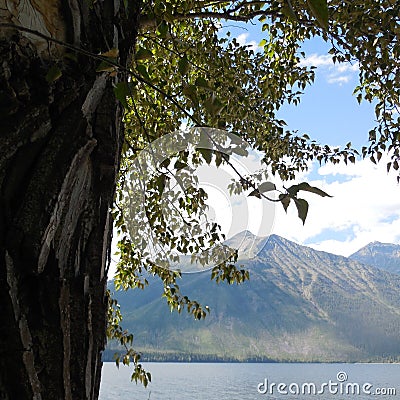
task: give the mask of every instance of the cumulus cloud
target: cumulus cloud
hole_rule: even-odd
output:
[[[287,216],[278,206],[276,216],[274,232],[300,243],[304,243],[317,249],[348,256],[370,242],[377,241],[392,243],[400,243],[400,187],[396,182],[396,173],[387,174],[384,160],[377,167],[368,160],[359,161],[354,165],[326,165],[318,168],[318,177],[313,179],[309,177],[308,182],[334,196],[333,198],[323,198],[310,194],[304,196],[310,203],[309,214],[304,228],[297,217],[295,207],[291,206]]]
[[[211,204],[215,212],[216,220],[223,226],[228,238],[245,229],[260,237],[275,233],[301,244],[332,253],[348,256],[374,240],[391,243],[400,243],[400,187],[396,181],[396,172],[387,173],[385,155],[378,167],[369,160],[358,161],[354,164],[326,165],[320,166],[316,163],[309,165],[309,170],[300,174],[295,182],[282,182],[276,177],[270,176],[269,180],[274,182],[279,189],[304,181],[323,190],[334,197],[323,198],[311,193],[301,192],[301,197],[307,200],[310,206],[308,216],[304,227],[297,215],[297,210],[293,202],[289,207],[287,215],[280,203],[272,203],[245,195],[222,199],[212,198]],[[234,165],[243,173],[259,170],[260,166],[258,152],[251,152],[249,156],[241,160],[244,166]],[[238,178],[229,167],[223,167],[231,178]],[[213,182],[218,191],[227,185]],[[206,174],[208,181],[211,174]],[[274,197],[272,191],[269,196]]]
[[[334,65],[333,63],[332,56],[330,55],[319,55],[315,53],[313,53],[302,60],[300,61],[300,65],[309,67],[313,66],[317,67],[324,66],[330,66]]]
[[[327,78],[327,82],[332,84],[335,83],[344,84],[342,83],[347,83],[351,80],[351,76],[347,75],[343,76],[328,76]]]
[[[252,51],[257,52],[259,49],[258,43],[257,42],[253,40],[249,41],[247,41],[249,34],[250,33],[241,33],[243,34],[239,34],[236,39],[241,46],[249,46]]]
[[[300,65],[309,67],[314,66],[321,69],[324,73],[324,75],[328,83],[333,84],[337,84],[341,85],[349,82],[353,78],[354,74],[358,72],[359,68],[358,63],[334,63],[331,55],[321,55],[314,53],[301,60]]]

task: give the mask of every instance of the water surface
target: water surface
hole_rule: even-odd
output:
[[[152,373],[152,381],[146,389],[130,381],[131,368],[122,366],[118,370],[113,363],[104,363],[100,395],[100,400],[263,400],[284,400],[305,399],[336,400],[396,399],[400,399],[400,364],[300,364],[232,363],[145,363],[145,368]]]

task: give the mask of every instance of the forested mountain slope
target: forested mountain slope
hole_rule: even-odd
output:
[[[250,271],[250,281],[238,286],[218,285],[210,280],[209,273],[183,274],[181,289],[212,309],[210,314],[204,321],[195,321],[189,316],[170,313],[167,305],[159,301],[161,285],[150,279],[150,286],[143,291],[121,292],[116,293],[124,315],[123,325],[135,334],[134,346],[161,359],[169,357],[187,359],[191,358],[230,359],[271,359],[281,361],[364,361],[397,359],[400,354],[400,276],[363,264],[351,259],[302,246],[275,235],[265,238],[253,237],[243,232],[229,241],[232,246],[242,243],[241,263]]]

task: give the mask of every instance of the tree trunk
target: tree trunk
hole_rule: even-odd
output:
[[[106,343],[106,267],[109,254],[112,225],[110,210],[113,202],[121,145],[121,109],[115,98],[112,86],[121,75],[94,72],[99,61],[78,53],[69,52],[63,47],[17,29],[2,28],[0,36],[0,312],[0,400],[33,399],[98,399],[101,370],[101,353]],[[116,0],[90,2],[86,0],[0,0],[0,21],[26,27],[96,54],[115,48],[119,49],[120,63],[126,63],[136,36],[139,1],[130,1],[129,11]],[[61,67],[62,76],[49,84],[46,74],[55,62]]]

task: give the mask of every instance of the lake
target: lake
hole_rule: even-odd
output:
[[[292,364],[279,363],[275,364],[257,363],[144,363],[146,370],[152,373],[152,381],[146,389],[130,381],[131,368],[123,366],[118,370],[113,363],[104,363],[100,395],[100,400],[244,400],[301,399],[346,400],[362,400],[374,398],[393,399],[400,399],[400,364]]]

